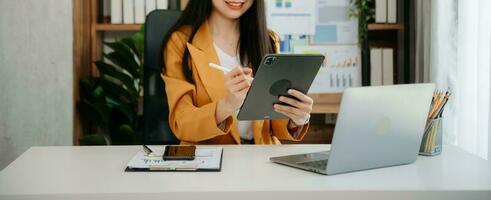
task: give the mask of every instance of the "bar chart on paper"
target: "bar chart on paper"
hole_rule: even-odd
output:
[[[336,46],[301,46],[295,47],[295,53],[304,54],[321,54],[325,56],[324,62],[312,84],[309,93],[330,93],[343,92],[343,90],[349,87],[356,87],[361,86],[361,68],[360,51],[357,46],[350,45],[342,46],[338,45]]]

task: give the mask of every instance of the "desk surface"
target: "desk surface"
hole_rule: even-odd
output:
[[[325,199],[326,195],[345,197],[348,193],[352,198],[367,197],[367,193],[357,193],[345,191],[364,191],[375,198],[382,197],[373,191],[386,191],[385,195],[394,195],[398,194],[415,197],[407,191],[420,192],[450,192],[454,190],[484,190],[485,193],[448,193],[446,197],[465,197],[460,195],[478,195],[476,197],[485,197],[491,190],[491,164],[487,161],[467,153],[453,146],[445,146],[442,155],[435,157],[419,157],[414,164],[330,176],[326,176],[271,163],[268,157],[329,150],[329,145],[290,145],[268,146],[241,145],[243,146],[224,146],[224,158],[221,172],[124,172],[127,161],[142,147],[138,146],[65,147],[33,147],[0,172],[0,196],[18,199],[73,199],[98,197],[104,199],[153,199],[164,196],[172,197],[208,199],[245,198],[249,199],[259,197],[268,198],[298,199],[306,195],[312,198],[316,197]]]

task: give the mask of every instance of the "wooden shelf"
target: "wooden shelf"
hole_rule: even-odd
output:
[[[100,32],[103,31],[139,31],[142,25],[140,24],[95,24],[95,30]]]
[[[340,112],[339,111],[340,103],[341,101],[342,93],[327,93],[323,94],[307,94],[313,99],[314,103],[312,113],[315,114],[336,113]]]
[[[375,23],[371,23],[373,24],[368,24],[368,30],[403,30],[404,28],[404,24],[400,23],[396,24],[388,24],[384,23],[382,24]]]

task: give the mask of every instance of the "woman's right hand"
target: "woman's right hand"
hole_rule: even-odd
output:
[[[224,98],[219,101],[217,107],[216,116],[217,124],[222,123],[225,119],[231,115],[240,108],[251,85],[253,79],[252,76],[252,69],[248,68],[243,68],[240,66],[235,68],[231,71],[225,74],[225,83],[227,94]]]
[[[224,100],[225,106],[227,106],[230,111],[235,111],[239,109],[244,101],[246,95],[251,85],[253,79],[252,76],[252,68],[243,68],[240,66],[235,68],[231,71],[225,74],[225,84],[227,91],[227,95]]]

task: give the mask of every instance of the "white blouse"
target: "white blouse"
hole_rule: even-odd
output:
[[[226,68],[231,69],[241,65],[239,56],[232,56],[228,54],[225,52],[214,43],[213,44],[214,46],[218,57],[220,62],[220,65]],[[252,121],[246,120],[248,121],[238,121],[238,128],[240,135],[241,138],[247,140],[252,140],[253,138]],[[235,115],[237,115],[239,110],[235,111]]]

